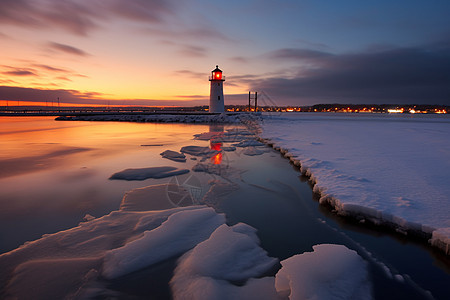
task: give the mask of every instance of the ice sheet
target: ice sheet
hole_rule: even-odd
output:
[[[351,215],[360,219],[394,226],[402,233],[421,232],[430,236],[433,230],[439,229],[440,234],[434,234],[433,243],[448,253],[449,230],[443,230],[450,227],[450,140],[450,121],[449,117],[409,116],[325,114],[294,114],[266,117],[261,126],[263,130],[261,137],[267,139],[296,165],[301,165],[301,171],[312,177],[311,181],[315,183],[314,190],[321,195],[321,202],[331,204],[340,214]]]
[[[53,234],[45,235],[40,239],[27,243],[12,251],[0,255],[0,295],[7,295],[11,298],[30,299],[47,299],[62,298],[78,291],[83,285],[96,280],[101,271],[102,262],[106,253],[110,250],[119,248],[142,237],[144,231],[151,231],[157,228],[172,215],[179,212],[187,212],[193,210],[204,210],[205,206],[193,206],[160,211],[147,211],[143,212],[129,211],[115,211],[105,216],[81,223],[80,226]],[[195,234],[195,230],[190,234]]]
[[[174,167],[166,166],[161,167],[137,168],[130,168],[113,174],[109,179],[126,180],[144,180],[150,178],[162,178],[179,175],[184,174],[190,171],[187,169],[179,169]]]
[[[160,153],[161,156],[170,160],[178,162],[186,162],[186,156],[183,154],[175,151],[169,150],[165,150],[164,152]]]
[[[349,249],[342,245],[324,244],[313,246],[314,251],[293,256],[281,262],[282,267],[276,275],[275,285],[278,292],[283,295],[288,294],[290,300],[313,299],[319,300],[348,299],[360,300],[367,299],[371,299],[371,285],[368,278],[367,263],[354,251]]]
[[[218,151],[208,148],[210,147],[194,146],[186,146],[181,148],[180,152],[185,153],[196,156],[200,156],[211,157],[219,153]]]
[[[279,261],[274,258],[270,258],[267,254],[259,245],[259,241],[255,234],[255,229],[243,223],[230,227],[224,224],[218,228],[211,234],[210,238],[199,244],[192,250],[181,257],[171,282],[172,291],[175,299],[278,299],[275,291],[273,278],[264,278],[258,279],[252,278],[262,275]],[[247,282],[242,286],[236,286],[230,282]]]
[[[194,210],[183,211],[172,214],[168,219],[157,228],[144,232],[143,236],[119,248],[113,249],[106,254],[103,266],[103,275],[108,278],[115,278],[120,276],[146,267],[163,260],[182,253],[192,248],[200,242],[208,238],[216,228],[225,223],[225,217],[221,214],[216,214],[212,208],[202,208]]]

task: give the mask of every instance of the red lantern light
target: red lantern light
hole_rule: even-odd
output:
[[[222,77],[222,72],[218,67],[216,64],[216,70],[215,68],[212,72],[211,80],[222,80],[223,76]]]

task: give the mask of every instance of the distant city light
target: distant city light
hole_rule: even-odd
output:
[[[405,111],[402,109],[388,109],[388,113],[402,113]]]

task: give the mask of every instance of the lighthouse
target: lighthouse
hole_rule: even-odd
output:
[[[224,106],[223,83],[226,77],[222,76],[222,71],[218,68],[217,64],[216,67],[212,72],[210,79],[209,77],[210,85],[210,90],[209,113],[222,113],[225,111]]]

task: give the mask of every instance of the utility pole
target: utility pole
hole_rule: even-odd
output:
[[[255,92],[255,112],[257,112],[257,92]]]
[[[248,111],[251,111],[251,91],[249,91],[248,104]]]

